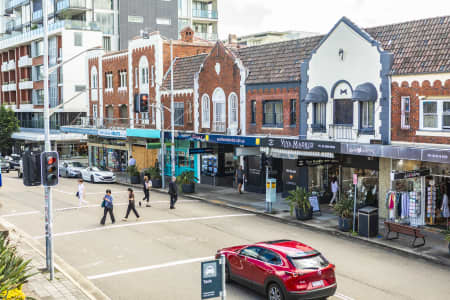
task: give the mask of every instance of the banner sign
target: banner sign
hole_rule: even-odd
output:
[[[212,148],[192,148],[194,149],[189,149],[189,153],[190,155],[193,154],[201,154],[214,153],[214,149]]]
[[[309,201],[311,205],[312,209],[313,207],[313,212],[320,212],[320,207],[318,199],[318,196],[316,195],[314,195],[309,197]]]
[[[394,180],[404,179],[413,178],[419,177],[426,176],[430,175],[430,169],[423,169],[419,170],[409,171],[394,173]]]
[[[201,262],[201,299],[206,299],[213,298],[221,296],[222,288],[222,266],[219,260],[211,260],[213,261]]]
[[[340,143],[334,142],[320,141],[304,140],[296,139],[274,138],[262,138],[261,141],[261,146],[269,147],[274,148],[289,149],[307,151],[327,152],[338,153],[340,152]]]
[[[121,138],[125,139],[127,136],[126,130],[120,130],[102,129],[98,129],[98,134],[99,136],[117,138]]]
[[[338,162],[338,160],[334,159],[299,159],[301,158],[297,159],[297,167],[306,167],[304,166],[310,167],[328,164],[337,164]]]

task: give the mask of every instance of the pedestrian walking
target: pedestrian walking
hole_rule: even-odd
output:
[[[130,211],[131,212],[132,210],[136,216],[137,219],[136,220],[138,221],[140,217],[135,207],[135,200],[134,193],[132,188],[128,188],[128,201],[129,199],[127,211],[125,216],[122,220],[127,222]]]
[[[85,189],[83,179],[79,179],[78,182],[78,187],[76,195],[79,200],[79,207],[81,207],[83,203],[89,203],[83,199],[85,199]]]
[[[334,176],[331,183],[331,190],[333,195],[330,201],[329,206],[331,207],[336,203],[337,199],[337,195],[339,187],[336,176],[335,178]]]
[[[104,215],[101,220],[100,224],[103,225],[105,225],[106,217],[109,212],[112,224],[116,223],[115,222],[115,220],[113,212],[113,198],[111,195],[111,190],[109,189],[106,190],[106,194],[103,198],[102,207],[104,207]]]
[[[173,175],[172,180],[169,184],[170,203],[170,209],[175,209],[175,203],[177,202],[178,190],[176,182],[176,177],[174,176]]]
[[[150,194],[150,190],[152,186],[152,182],[149,176],[144,176],[144,181],[143,185],[144,197],[142,200],[147,202],[146,207],[151,207],[151,205],[149,203]],[[141,208],[141,201],[139,201],[139,205]]]
[[[136,161],[134,157],[133,159],[133,156],[130,156],[130,158],[128,162],[128,166],[134,166],[136,165]]]
[[[241,165],[239,167],[236,172],[236,180],[238,187],[238,191],[241,195],[242,193],[242,191],[241,191],[243,183],[244,183],[244,172]]]

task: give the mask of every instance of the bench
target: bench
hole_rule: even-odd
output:
[[[419,247],[425,245],[425,237],[420,231],[420,229],[406,225],[394,223],[393,222],[385,221],[384,224],[387,231],[386,238],[388,240],[398,239],[399,238],[399,234],[402,234],[414,237],[414,241],[412,243],[412,247],[414,248]],[[421,238],[423,241],[423,243],[415,245],[417,238]],[[389,234],[392,232],[396,232],[396,236],[391,238],[389,238]]]

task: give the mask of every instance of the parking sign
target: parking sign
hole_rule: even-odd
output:
[[[201,262],[201,299],[206,299],[218,297],[222,296],[223,285],[222,280],[222,265],[219,260],[211,260],[213,261]]]

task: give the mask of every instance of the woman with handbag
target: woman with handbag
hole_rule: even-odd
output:
[[[135,200],[134,193],[132,189],[133,188],[128,188],[129,195],[128,193],[128,195],[129,201],[127,210],[126,215],[122,220],[127,222],[130,211],[132,210],[136,216],[137,219],[136,220],[138,221],[140,217],[135,207]]]
[[[106,190],[106,194],[103,199],[102,206],[103,208],[104,206],[104,215],[101,220],[100,224],[103,225],[105,225],[106,217],[109,212],[110,216],[113,225],[115,222],[115,220],[113,212],[113,198],[111,195],[111,191],[112,190],[108,189]]]

